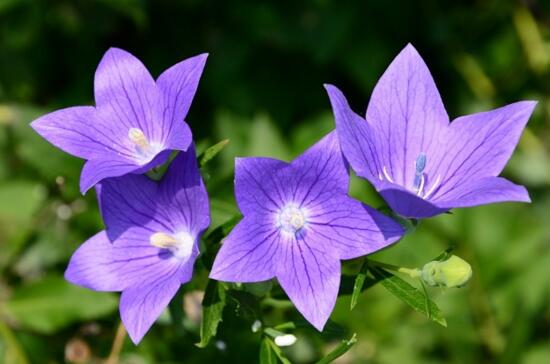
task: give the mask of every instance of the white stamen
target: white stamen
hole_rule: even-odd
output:
[[[296,233],[306,225],[306,215],[303,209],[298,207],[294,204],[289,204],[282,208],[279,212],[277,216],[277,224],[280,229],[289,233],[294,234]]]
[[[170,250],[175,257],[182,259],[188,259],[192,252],[195,242],[195,240],[192,235],[186,232],[182,232],[172,235],[162,232],[158,232],[151,235],[149,240],[151,245],[159,248],[164,249]]]
[[[389,182],[394,183],[393,179],[390,177],[387,171],[385,166],[383,166],[383,171],[384,175]]]
[[[128,132],[128,136],[131,142],[143,151],[149,150],[150,146],[150,145],[146,137],[141,129],[137,128],[130,128]]]
[[[425,182],[425,178],[423,174],[420,177],[420,184],[418,188],[417,195],[417,196],[421,196],[424,186]]]
[[[157,232],[150,236],[150,244],[157,247],[161,248],[165,248],[167,249],[174,246],[178,244],[178,241],[172,236],[168,234],[160,232]]]
[[[436,179],[432,185],[430,189],[423,197],[424,199],[428,199],[430,196],[435,190],[439,183],[441,179],[441,175],[438,175]]]

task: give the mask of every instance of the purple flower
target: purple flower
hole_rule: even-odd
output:
[[[450,123],[440,96],[428,68],[413,46],[409,44],[394,60],[380,79],[374,90],[366,112],[366,120],[352,111],[342,93],[333,85],[326,85],[335,116],[337,130],[344,155],[358,175],[368,179],[381,194],[394,211],[405,217],[418,218],[430,217],[457,207],[466,207],[505,201],[530,202],[526,189],[498,176],[509,159],[536,104],[532,101],[517,102],[494,110],[460,117]]]
[[[318,330],[322,330],[335,304],[340,282],[340,260],[354,258],[371,253],[387,246],[401,237],[403,233],[402,227],[389,218],[355,200],[348,197],[349,173],[340,150],[335,132],[328,135],[291,163],[268,158],[240,158],[236,160],[235,191],[238,204],[244,218],[226,238],[216,258],[210,277],[218,280],[236,282],[254,282],[268,280],[275,276],[297,308]]]
[[[142,63],[131,54],[121,49],[111,48],[106,52],[95,73],[94,88],[96,106],[82,106],[72,107],[53,112],[37,119],[31,125],[39,134],[57,147],[73,155],[87,160],[81,173],[80,187],[82,194],[104,178],[121,176],[130,173],[142,173],[166,161],[171,150],[187,150],[192,141],[191,131],[184,121],[197,88],[207,55],[203,54],[178,63],[161,74],[156,82]]]
[[[122,291],[120,310],[122,320],[133,342],[138,343],[173,297],[181,285],[191,279],[194,262],[198,254],[198,239],[210,223],[208,197],[198,169],[194,150],[191,146],[187,152],[182,152],[175,158],[161,182],[157,183],[142,175],[131,174],[121,177],[107,179],[96,186],[102,215],[107,228],[85,242],[74,254],[65,273],[66,279],[75,284],[99,291]]]

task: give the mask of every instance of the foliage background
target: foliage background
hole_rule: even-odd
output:
[[[377,256],[379,260],[412,267],[422,265],[451,245],[474,266],[474,278],[466,288],[450,290],[430,289],[430,294],[445,314],[449,328],[439,327],[403,304],[379,286],[364,292],[357,307],[349,312],[349,296],[340,298],[332,319],[344,327],[345,331],[320,335],[311,329],[297,330],[298,343],[284,351],[295,363],[311,363],[342,339],[357,331],[359,341],[339,363],[513,363],[536,364],[550,362],[550,2],[541,0],[522,1],[488,0],[452,2],[429,1],[288,1],[50,0],[0,0],[0,363],[51,363],[78,362],[78,357],[97,363],[109,356],[119,321],[116,294],[88,292],[65,283],[61,277],[70,255],[78,245],[102,227],[93,192],[81,197],[77,188],[81,161],[59,152],[37,137],[27,124],[38,115],[57,108],[92,103],[93,72],[102,55],[109,46],[119,46],[137,55],[155,75],[180,60],[207,51],[210,57],[188,119],[201,148],[228,137],[231,143],[210,166],[208,185],[212,198],[214,228],[236,214],[232,193],[233,157],[259,155],[291,159],[334,126],[323,82],[331,82],[342,88],[356,111],[364,110],[375,82],[392,59],[408,41],[414,44],[430,67],[451,117],[488,109],[525,98],[540,102],[504,175],[529,188],[533,204],[502,204],[461,210],[422,222],[416,232]],[[164,316],[137,348],[125,339],[120,358],[122,363],[257,363],[260,335],[250,332],[250,320],[229,308],[219,329],[219,342],[198,350],[197,295],[188,293],[184,330],[175,330]],[[351,194],[377,207],[382,203],[366,182],[354,178]],[[269,311],[266,319],[275,324],[300,317],[293,309]],[[185,291],[205,290],[204,270]],[[345,268],[353,273],[353,261]]]

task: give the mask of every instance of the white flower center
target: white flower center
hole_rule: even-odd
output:
[[[141,129],[132,127],[128,131],[128,137],[131,142],[135,148],[135,157],[140,164],[145,164],[152,160],[152,159],[161,149],[158,143],[151,143],[147,138],[144,133]]]
[[[195,239],[192,235],[187,232],[182,232],[171,235],[166,233],[161,232],[157,232],[150,236],[150,244],[156,247],[169,250],[174,256],[182,260],[187,260],[191,255],[195,243]]]
[[[141,149],[145,151],[146,150],[150,148],[149,142],[148,141],[142,130],[138,128],[130,128],[128,132],[128,136],[130,140],[136,147]]]
[[[306,225],[306,215],[304,209],[300,208],[293,204],[289,204],[280,210],[277,216],[277,223],[279,228],[286,232],[293,234],[297,233],[301,229]]]

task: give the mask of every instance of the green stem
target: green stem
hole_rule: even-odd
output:
[[[273,338],[275,338],[279,336],[285,335],[285,333],[274,329],[269,327],[264,329],[264,333],[269,336]]]
[[[411,268],[401,267],[385,263],[369,260],[368,259],[368,264],[383,268],[408,275],[412,278],[419,278],[421,275],[421,270],[416,268]]]
[[[266,306],[270,306],[276,308],[282,308],[282,309],[294,307],[291,301],[285,300],[280,300],[268,297],[261,301],[261,305]]]
[[[108,357],[105,362],[105,364],[118,364],[119,360],[120,354],[122,350],[126,336],[126,331],[121,321],[118,326],[112,346],[111,351]]]

